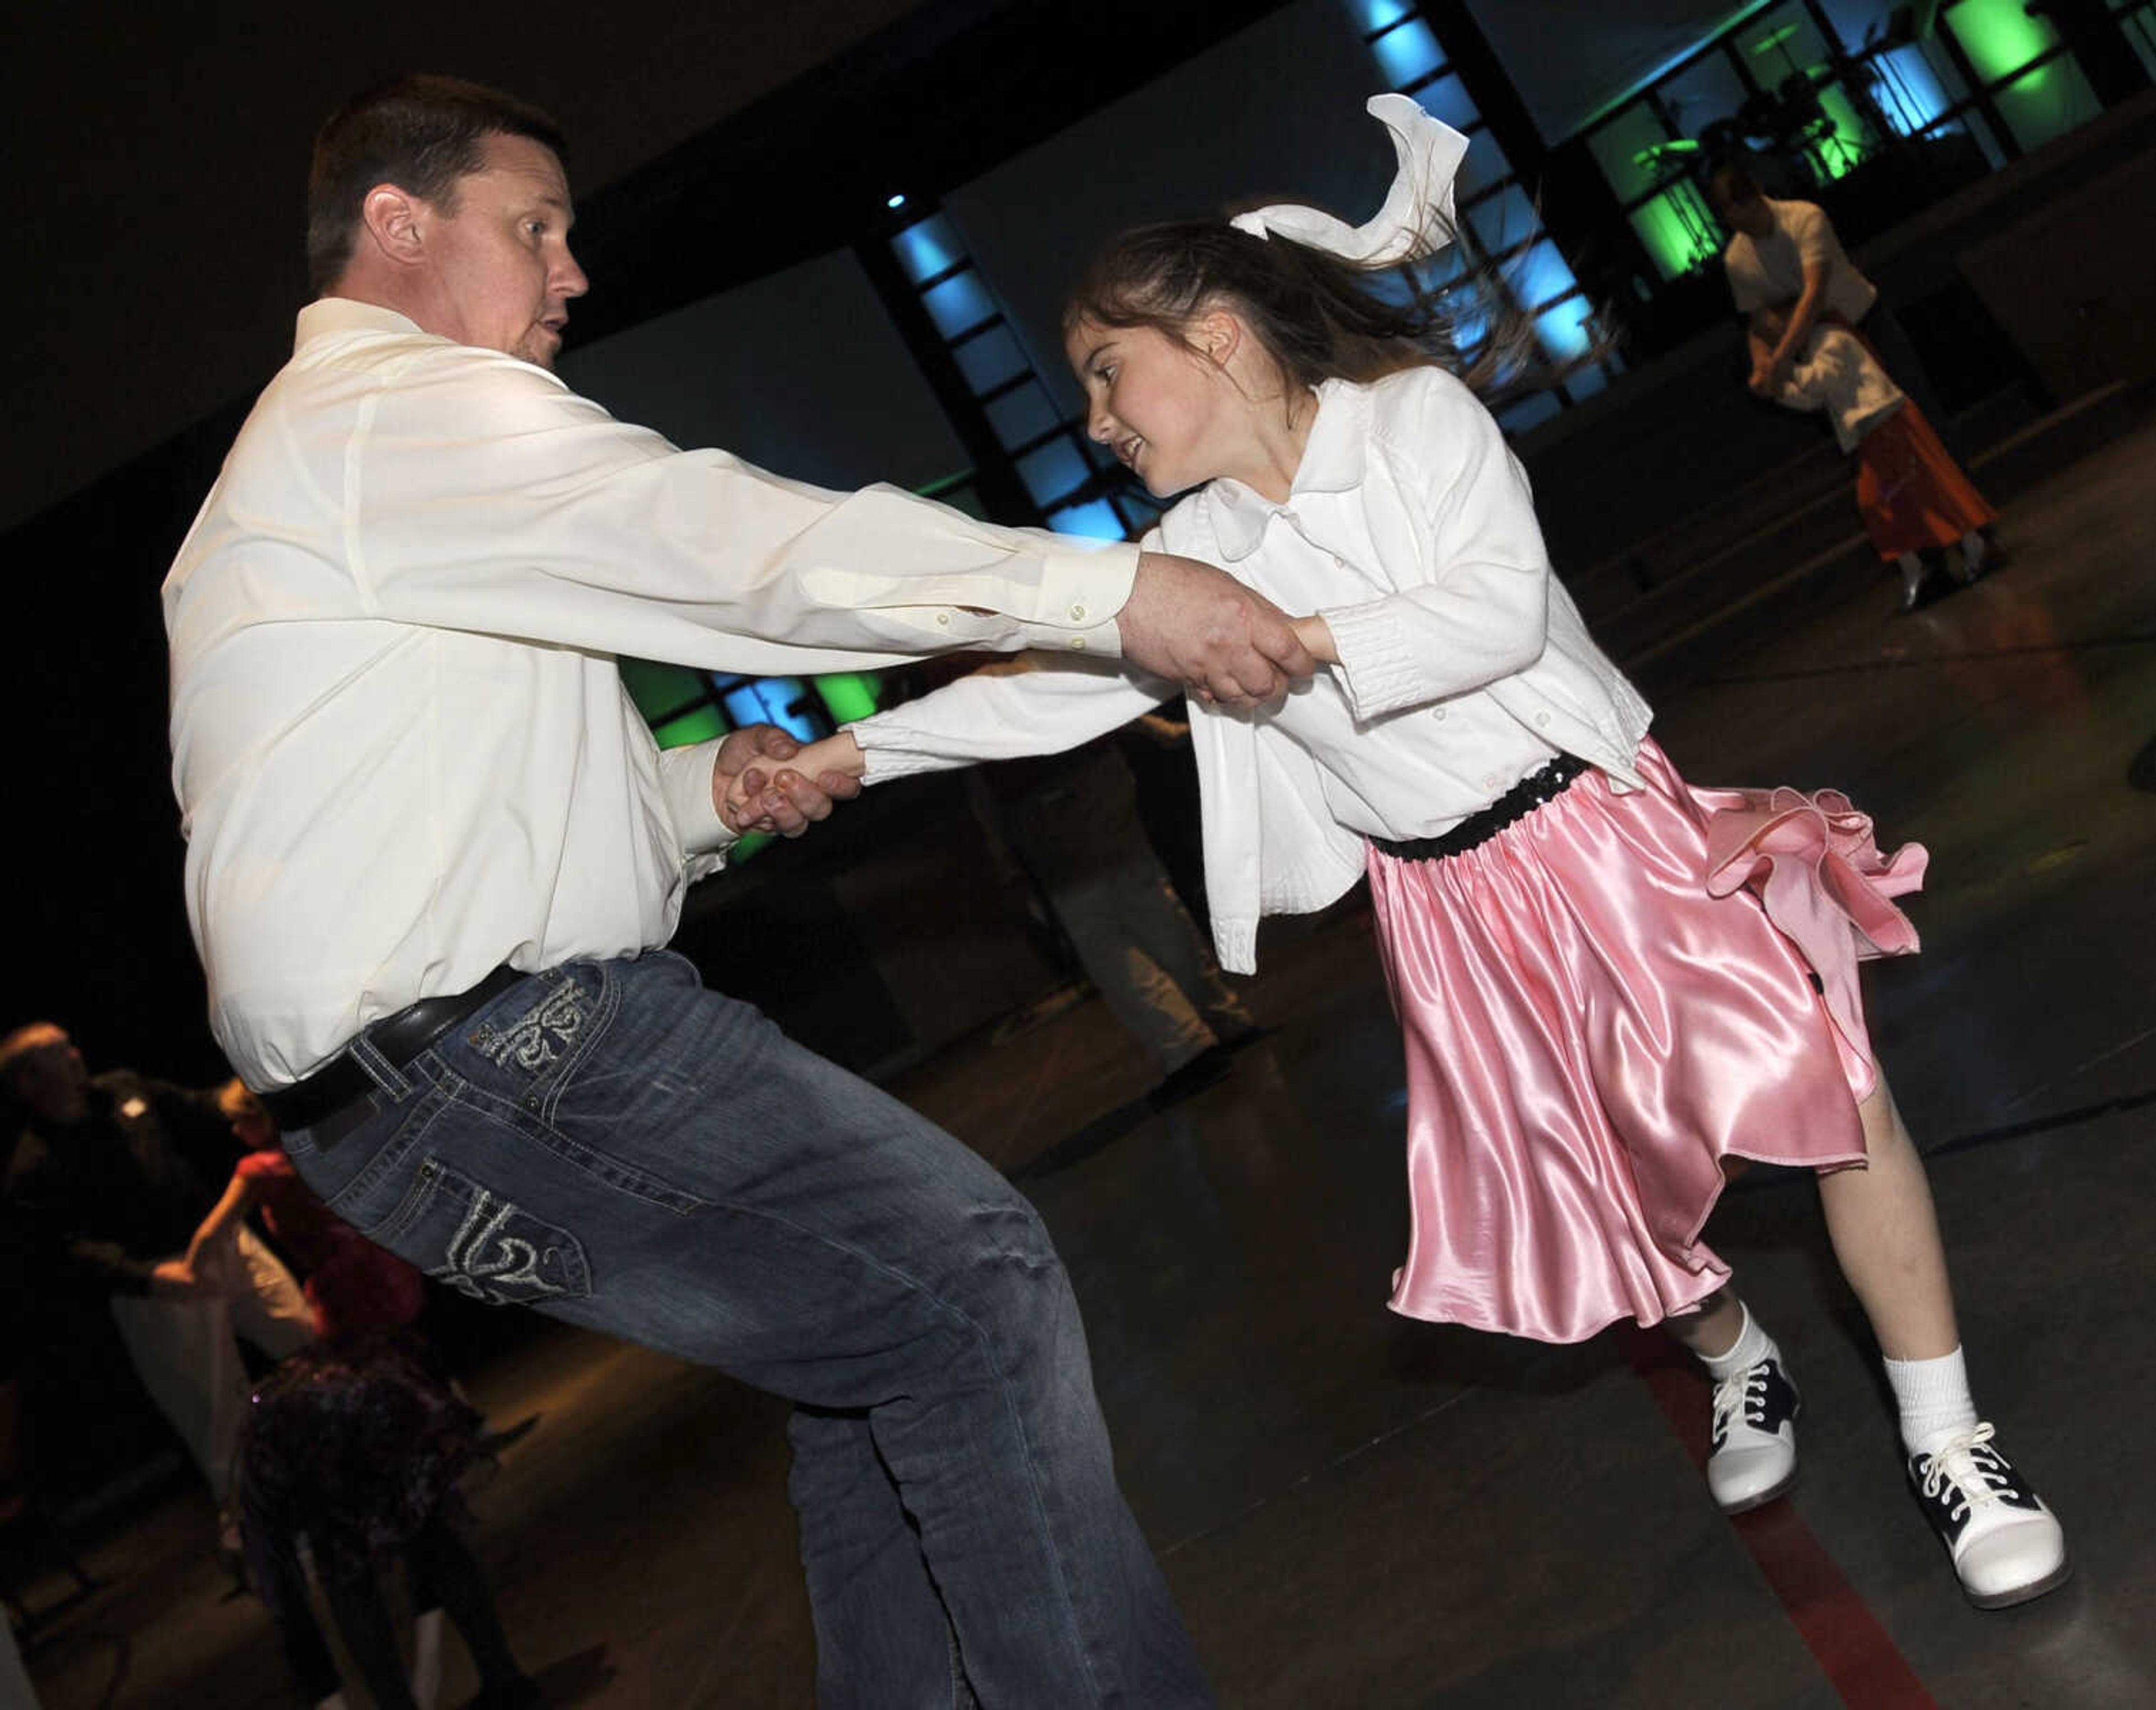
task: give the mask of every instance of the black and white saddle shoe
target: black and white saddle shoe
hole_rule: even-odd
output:
[[[1987,1421],[1958,1433],[1930,1453],[1909,1456],[1907,1463],[1908,1477],[1928,1520],[1948,1551],[1965,1595],[1979,1609],[2003,1608],[2033,1600],[2061,1585],[2071,1572],[2061,1527],[2019,1472],[1993,1445],[1994,1427]]]
[[[1711,1493],[1722,1511],[1732,1515],[1755,1508],[1783,1495],[1795,1480],[1796,1452],[1794,1422],[1801,1410],[1801,1399],[1776,1358],[1769,1356],[1716,1383],[1712,1394],[1712,1435],[1707,1474]]]

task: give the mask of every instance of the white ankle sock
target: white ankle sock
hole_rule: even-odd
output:
[[[1927,1453],[1948,1437],[1977,1425],[1978,1418],[1967,1377],[1962,1348],[1958,1347],[1948,1354],[1933,1358],[1907,1361],[1885,1358],[1882,1363],[1899,1407],[1901,1434],[1909,1453]]]
[[[1912,551],[1900,555],[1897,561],[1906,592],[1912,593],[1922,586],[1927,573],[1927,567],[1920,556]]]
[[[1779,1348],[1747,1307],[1743,1307],[1744,1322],[1738,1338],[1727,1353],[1718,1356],[1698,1355],[1712,1377],[1718,1381],[1768,1358],[1780,1358]]]
[[[1973,530],[1965,533],[1961,538],[1966,574],[1972,579],[1980,573],[1989,551],[1989,544],[1980,532]]]

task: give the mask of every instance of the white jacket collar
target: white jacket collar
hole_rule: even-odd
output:
[[[1224,556],[1231,562],[1244,559],[1257,548],[1271,519],[1306,493],[1350,493],[1363,482],[1372,407],[1369,389],[1342,380],[1327,380],[1317,387],[1318,409],[1286,505],[1277,505],[1232,477],[1219,479],[1208,490],[1215,535]]]

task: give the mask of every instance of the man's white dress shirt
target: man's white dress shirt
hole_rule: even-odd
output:
[[[1792,303],[1802,295],[1806,265],[1825,266],[1828,280],[1823,307],[1835,311],[1852,326],[1860,321],[1877,299],[1876,288],[1851,263],[1828,217],[1821,208],[1810,203],[1766,199],[1774,230],[1762,239],[1739,232],[1724,250],[1724,264],[1737,310],[1746,316],[1760,308]]]
[[[618,653],[732,672],[798,673],[873,667],[956,646],[1118,653],[1115,614],[1130,594],[1136,552],[990,526],[889,487],[841,496],[774,478],[717,450],[685,451],[610,416],[537,366],[429,335],[399,314],[357,301],[325,298],[300,312],[294,357],[258,400],[165,582],[175,780],[187,841],[186,904],[209,984],[212,1029],[241,1077],[259,1091],[300,1080],[369,1022],[423,997],[465,990],[504,962],[531,972],[574,958],[631,956],[670,937],[686,884],[716,866],[730,839],[710,799],[713,744],[660,753],[618,676]]]
[[[1367,835],[1400,840],[1441,834],[1563,751],[1586,758],[1624,787],[1640,783],[1632,762],[1650,719],[1647,706],[1595,645],[1548,565],[1526,475],[1481,403],[1450,372],[1424,366],[1367,385],[1327,381],[1287,501],[1276,505],[1231,479],[1215,481],[1173,509],[1146,545],[1217,562],[1292,615],[1323,613],[1342,660],[1255,716],[1188,702],[1200,785],[1209,904],[1223,967],[1250,972],[1260,915],[1314,911],[1340,896],[1363,872]],[[867,759],[870,783],[981,759],[1057,751],[1114,728],[1176,690],[1172,683],[1059,660],[1024,672],[983,672],[850,727]]]

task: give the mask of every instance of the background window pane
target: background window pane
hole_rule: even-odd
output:
[[[1953,97],[1935,67],[1918,48],[1912,44],[1893,49],[1872,61],[1872,98],[1890,121],[1903,136],[1915,134],[1945,111]]]
[[[1417,91],[1414,100],[1428,114],[1456,130],[1464,131],[1479,121],[1480,115],[1457,75],[1447,75]]]
[[[708,705],[653,728],[654,739],[660,748],[668,749],[711,740],[725,735],[729,727],[716,706]]]
[[[1507,266],[1507,281],[1517,300],[1527,307],[1537,308],[1576,289],[1576,280],[1553,243],[1543,239]]]
[[[1941,15],[1953,33],[1979,76],[1989,82],[2008,76],[2059,40],[2046,22],[2027,13],[2022,0],[1959,0],[1944,8]]]
[[[947,339],[991,317],[995,311],[977,271],[969,269],[926,292],[921,299],[939,332]]]
[[[1381,71],[1388,82],[1396,88],[1409,84],[1438,69],[1444,63],[1443,54],[1427,24],[1417,19],[1403,23],[1380,37],[1372,44]]]
[[[957,262],[963,253],[954,232],[942,215],[937,214],[911,226],[892,239],[891,248],[910,281],[916,284],[944,270]]]
[[[2000,115],[2021,147],[2030,150],[2098,116],[2102,109],[2082,71],[2070,57],[2062,56],[2028,73],[1993,96]]]
[[[1414,8],[1411,0],[1350,0],[1349,9],[1362,30],[1367,33],[1386,28],[1409,14]]]
[[[1050,528],[1058,533],[1116,542],[1125,537],[1124,526],[1113,507],[1106,500],[1100,500],[1056,511],[1047,519]]]
[[[1020,477],[1034,502],[1045,507],[1075,489],[1087,478],[1089,470],[1075,444],[1066,438],[1045,445],[1019,460],[1017,466]]]
[[[1509,162],[1486,127],[1471,135],[1468,149],[1457,176],[1455,198],[1465,198],[1496,183],[1511,175]]]
[[[823,675],[814,679],[815,690],[834,723],[844,723],[867,716],[876,710],[880,696],[880,677],[874,672],[844,672]]]
[[[829,733],[829,721],[819,699],[798,677],[769,677],[755,679],[727,693],[724,699],[725,711],[737,727],[764,722],[778,725],[803,742]]]
[[[1496,419],[1507,433],[1521,434],[1558,414],[1562,408],[1561,403],[1552,393],[1545,391],[1532,393],[1515,402],[1497,413]]]
[[[1674,279],[1697,264],[1718,258],[1723,239],[1705,212],[1704,204],[1690,187],[1680,184],[1635,210],[1630,218],[1634,229],[1665,279]]]
[[[1060,419],[1046,393],[1037,383],[1029,383],[988,404],[985,412],[1001,445],[1009,449],[1037,439],[1056,426]]]
[[[1486,249],[1494,254],[1522,244],[1536,235],[1540,227],[1532,205],[1523,189],[1515,182],[1476,204],[1467,212],[1467,223]]]
[[[1554,362],[1569,362],[1585,356],[1591,347],[1592,339],[1588,323],[1592,317],[1593,306],[1583,295],[1568,300],[1537,316],[1537,338],[1546,355]],[[1568,379],[1568,390],[1577,390]]]
[[[1029,370],[1028,360],[1008,326],[997,326],[955,347],[952,354],[971,390],[978,396]]]
[[[1672,139],[1651,108],[1643,101],[1633,104],[1590,135],[1589,146],[1620,200],[1629,202],[1649,192],[1660,180],[1656,166],[1636,158],[1640,153]]]

